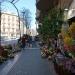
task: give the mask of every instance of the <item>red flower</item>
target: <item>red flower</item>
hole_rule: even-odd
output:
[[[64,45],[64,49],[66,50],[70,50],[69,49],[68,45]]]
[[[73,45],[69,47],[71,51],[75,51],[75,45]]]

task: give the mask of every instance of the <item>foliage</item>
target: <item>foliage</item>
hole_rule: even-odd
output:
[[[68,45],[68,46],[72,45],[73,39],[70,37],[65,37],[64,40],[64,44]]]
[[[10,44],[6,46],[4,46],[4,49],[12,50],[12,46]]]
[[[65,35],[64,36],[64,40],[63,38],[64,42],[64,48],[70,52],[74,55],[75,53],[75,24],[73,22],[71,26],[70,24],[70,28],[69,26],[68,31],[65,32],[67,34]],[[63,32],[64,34],[64,31],[62,31]]]
[[[75,23],[72,23],[72,25],[70,25],[69,30],[69,32],[72,38],[75,39]]]
[[[22,12],[24,21],[26,28],[29,28],[31,24],[31,13],[29,9],[23,8],[22,7]]]
[[[48,18],[49,17],[45,17],[44,22],[43,20],[43,25],[39,27],[38,33],[39,31],[40,35],[41,33],[42,39],[46,41],[49,36],[51,35],[50,30],[50,24],[49,26],[50,22]]]
[[[7,58],[8,56],[8,51],[3,51],[2,54],[3,57]]]
[[[63,19],[63,11],[61,10],[56,9],[52,9],[51,11],[50,9],[49,15],[44,17],[44,19],[41,26],[40,25],[38,31],[41,36],[42,36],[43,40],[45,40],[46,42],[47,38],[52,37],[50,38],[55,38],[59,35],[57,34],[62,30],[60,30],[62,25]]]

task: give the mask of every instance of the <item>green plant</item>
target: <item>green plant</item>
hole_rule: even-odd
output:
[[[12,46],[10,44],[5,46],[4,45],[4,49],[8,49],[12,50]]]
[[[41,26],[39,26],[38,30],[39,34],[44,41],[46,42],[48,38],[56,38],[61,31],[61,27],[63,22],[63,10],[55,9],[55,8],[51,10],[50,9],[49,15],[44,17],[44,19]]]
[[[2,58],[2,56],[0,56],[0,64],[4,62]]]
[[[8,51],[4,51],[3,50],[2,55],[4,58],[8,58]]]

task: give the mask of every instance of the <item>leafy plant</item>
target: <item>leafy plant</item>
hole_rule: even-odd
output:
[[[44,41],[47,41],[48,38],[56,38],[60,32],[61,31],[61,27],[63,22],[63,11],[58,9],[57,9],[53,8],[55,9],[50,10],[49,15],[44,17],[44,19],[41,26],[40,25],[38,31]]]

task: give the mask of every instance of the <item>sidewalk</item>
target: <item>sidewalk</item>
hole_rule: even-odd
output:
[[[7,74],[3,74],[6,75],[56,75],[55,71],[54,70],[53,63],[48,61],[47,59],[42,59],[41,56],[39,47],[37,47],[37,45],[33,43],[33,48],[27,48],[24,50],[22,50],[22,52],[20,56],[16,62],[10,69]]]

